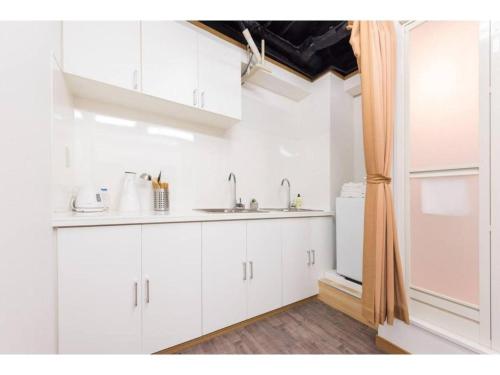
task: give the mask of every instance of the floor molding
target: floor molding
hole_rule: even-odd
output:
[[[333,286],[328,282],[320,279],[319,284],[319,294],[318,296],[319,300],[325,303],[335,309],[340,311],[354,319],[374,329],[378,329],[376,326],[368,322],[368,320],[363,317],[362,312],[361,299],[354,296],[340,289]]]
[[[175,354],[186,350],[199,344],[207,341],[213,338],[227,333],[246,326],[255,322],[272,316],[281,313],[290,309],[293,307],[306,303],[310,301],[318,298],[318,296],[313,296],[303,300],[290,304],[255,317],[246,320],[224,328],[219,330],[199,337],[184,343],[179,344],[173,347],[167,348],[153,354]]]
[[[375,343],[377,348],[387,354],[410,354],[409,352],[403,349],[389,341],[377,335],[375,339]]]

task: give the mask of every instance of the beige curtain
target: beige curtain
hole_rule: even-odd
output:
[[[396,68],[396,36],[393,22],[385,21],[356,21],[351,23],[352,29],[350,43],[357,58],[361,76],[364,147],[367,176],[367,188],[365,205],[362,304],[364,317],[374,324],[382,324],[386,321],[392,325],[395,317],[409,324],[409,317],[396,229],[391,186],[391,168],[393,141],[395,72]]]

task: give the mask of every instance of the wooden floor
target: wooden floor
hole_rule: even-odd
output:
[[[253,323],[247,326],[211,339],[185,351],[180,354],[377,354],[381,353],[375,346],[376,331],[319,301],[315,299],[284,312]]]

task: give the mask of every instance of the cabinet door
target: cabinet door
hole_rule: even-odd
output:
[[[200,104],[201,108],[217,113],[236,118],[241,118],[241,66],[240,51],[233,47],[213,38],[199,34],[198,37],[199,54],[198,61],[198,66],[200,98]]]
[[[140,286],[141,272],[141,226],[114,226],[112,227],[58,228],[57,238],[59,298],[59,353],[141,353],[141,290]]]
[[[63,21],[63,57],[64,71],[73,74],[124,88],[138,90],[140,79],[140,23],[136,21]]]
[[[311,295],[319,294],[318,282],[324,275],[326,271],[330,271],[334,269],[333,264],[334,260],[333,241],[333,217],[316,217],[309,219],[310,223],[311,239],[312,263],[310,269],[310,291]]]
[[[247,222],[247,258],[249,266],[248,289],[248,318],[253,317],[275,309],[282,306],[282,242],[281,229],[282,225],[280,220],[256,220]]]
[[[197,33],[188,27],[173,21],[144,21],[142,25],[142,85],[143,93],[191,106],[196,106],[198,100],[197,96],[198,78]]]
[[[296,218],[283,220],[283,304],[286,305],[314,295],[314,293],[311,289],[310,272],[312,261],[310,238],[310,223],[308,218]]]
[[[158,224],[143,225],[142,234],[143,313],[143,352],[152,353],[192,339],[202,335],[201,294],[201,223]]]
[[[246,261],[246,223],[242,221],[233,221],[229,222],[210,222],[202,224],[202,271],[203,319],[203,333],[206,334],[245,320],[247,313],[246,297],[248,272]]]

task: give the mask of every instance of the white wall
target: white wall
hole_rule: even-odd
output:
[[[366,175],[364,155],[363,132],[362,114],[361,95],[357,95],[352,98],[353,104],[352,106],[353,126],[353,180],[356,182],[360,182],[364,181]]]
[[[354,175],[353,162],[354,154],[353,107],[352,95],[345,91],[344,86],[344,81],[336,76],[331,75],[331,133],[330,148],[331,180],[331,191],[332,207],[334,208],[335,202],[335,198],[340,195],[342,184],[353,180]]]
[[[230,171],[237,175],[237,195],[247,204],[251,198],[256,198],[262,207],[285,207],[286,191],[280,184],[282,178],[288,177],[291,182],[292,199],[298,193],[302,194],[305,208],[330,209],[330,142],[329,76],[325,77],[308,86],[312,94],[298,103],[248,84],[243,87],[242,121],[226,131],[193,124],[187,124],[117,107],[79,99],[73,101],[78,114],[73,124],[66,122],[66,115],[60,115],[61,119],[57,124],[58,130],[54,135],[54,154],[59,156],[54,177],[56,187],[55,210],[68,210],[68,192],[70,188],[66,182],[73,180],[72,185],[80,186],[90,181],[97,186],[107,186],[111,191],[112,209],[117,205],[123,171],[147,172],[156,175],[160,170],[169,182],[171,191],[171,211],[180,211],[203,207],[225,207],[231,204],[232,183],[226,182]],[[101,114],[126,120],[129,127],[102,123],[95,119]],[[67,167],[65,157],[65,148],[70,150],[71,167]],[[58,87],[63,98],[65,87]]]
[[[0,22],[0,74],[2,81],[0,88],[0,118],[4,131],[0,138],[1,182],[0,187],[1,203],[0,212],[0,353],[54,353],[56,349],[56,302],[55,298],[56,268],[55,252],[52,246],[51,213],[52,208],[50,179],[51,161],[50,133],[51,123],[51,50],[59,54],[60,26],[55,22]]]

